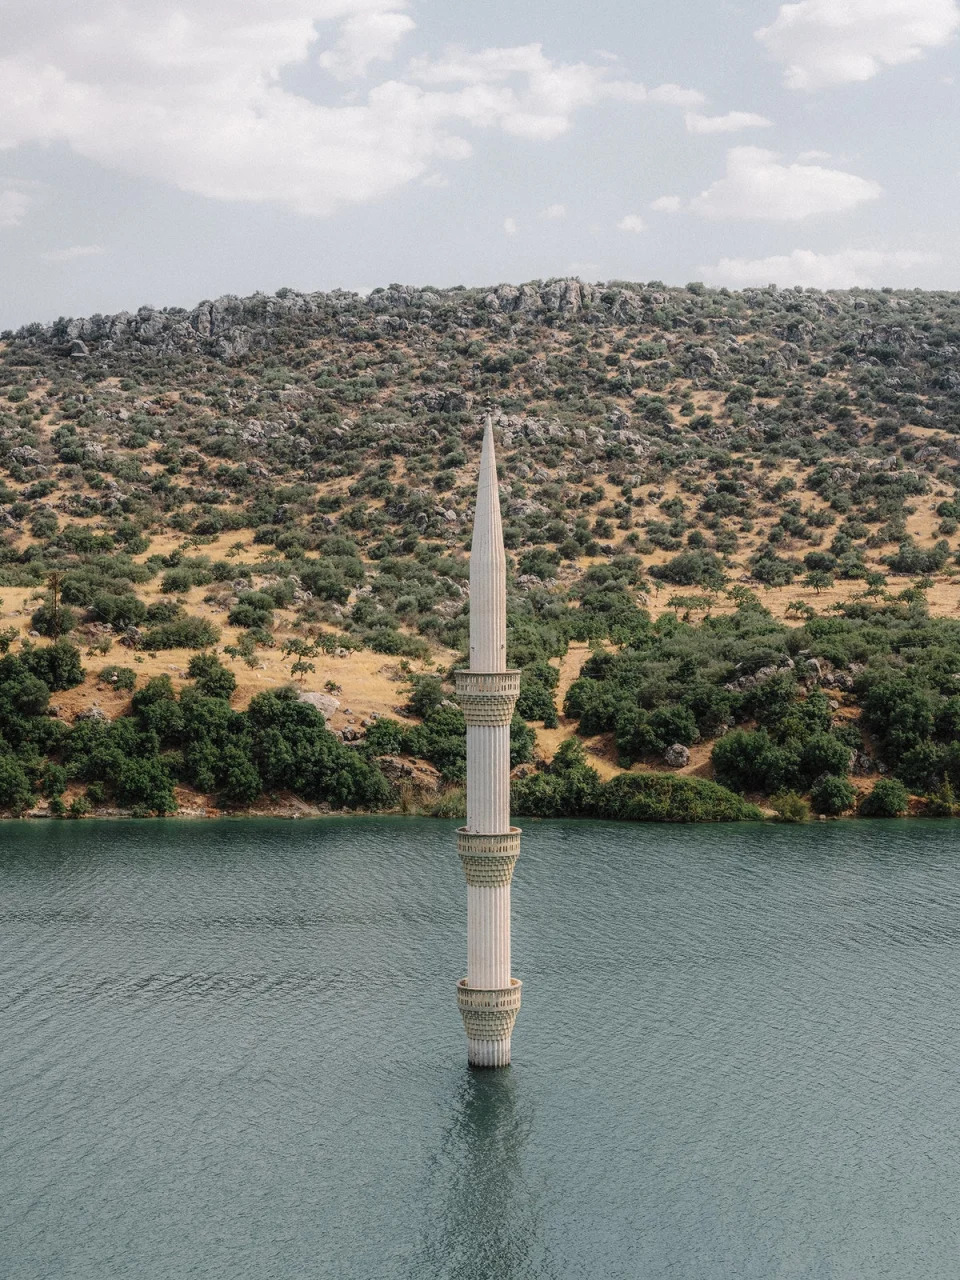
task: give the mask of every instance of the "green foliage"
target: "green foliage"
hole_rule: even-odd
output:
[[[0,810],[6,810],[18,814],[28,807],[32,798],[32,791],[27,774],[22,764],[11,753],[0,754]]]
[[[512,803],[516,814],[537,817],[585,816],[624,821],[687,822],[756,820],[761,816],[758,810],[713,782],[667,774],[624,774],[603,783],[596,771],[586,763],[582,745],[573,739],[559,747],[552,763],[513,784]]]
[[[98,675],[98,682],[119,691],[132,691],[136,685],[136,674],[132,668],[114,664],[108,664],[101,669]]]
[[[417,675],[410,679],[410,692],[406,706],[411,715],[421,720],[425,719],[442,704],[446,697],[441,678],[431,675]]]
[[[826,774],[816,780],[811,790],[811,804],[814,811],[827,816],[838,816],[852,807],[856,799],[856,790],[846,778],[833,774]]]
[[[47,646],[35,647],[24,645],[20,653],[20,660],[24,667],[51,691],[60,691],[70,689],[83,682],[85,673],[82,667],[79,650],[66,639],[60,639]]]
[[[689,551],[680,554],[660,565],[651,566],[649,571],[651,576],[676,585],[685,586],[695,585],[718,588],[722,587],[727,579],[722,563],[718,557],[712,553],[703,551]]]
[[[771,797],[770,804],[780,821],[790,823],[804,823],[810,820],[810,806],[804,798],[792,791],[783,791]]]
[[[230,670],[221,663],[215,655],[203,653],[192,656],[187,666],[187,676],[196,683],[197,691],[204,696],[229,700],[236,688],[237,683],[236,678]]]
[[[89,620],[112,625],[117,630],[125,630],[129,627],[139,625],[147,617],[147,608],[133,592],[117,593],[102,591],[95,595],[90,605],[88,614]]]
[[[544,659],[526,666],[521,673],[520,692],[517,704],[517,713],[525,720],[530,721],[541,720],[547,728],[555,727],[558,723],[554,695],[559,679],[559,671]]]
[[[168,623],[153,627],[146,631],[142,638],[142,647],[149,650],[162,650],[180,648],[202,649],[217,643],[220,637],[219,629],[206,619],[189,616]]]
[[[67,635],[77,627],[77,614],[68,606],[59,603],[55,609],[52,598],[48,597],[44,602],[31,616],[31,628],[44,637],[55,638]]]
[[[909,795],[902,783],[895,779],[881,778],[875,784],[871,792],[863,796],[858,807],[858,814],[863,817],[891,818],[901,816],[907,812],[909,805]]]

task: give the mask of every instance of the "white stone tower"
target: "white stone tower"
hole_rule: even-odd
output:
[[[520,672],[506,670],[506,569],[492,424],[488,417],[483,441],[470,564],[470,668],[456,672],[457,693],[467,723],[467,822],[458,833],[458,849],[468,885],[468,975],[458,983],[458,1004],[465,1024],[469,1064],[480,1067],[498,1067],[510,1064],[512,1031],[521,1000],[521,983],[511,977],[510,899],[513,868],[519,854],[521,831],[510,824],[510,723],[519,690]]]

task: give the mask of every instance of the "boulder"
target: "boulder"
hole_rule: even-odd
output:
[[[340,701],[335,697],[329,694],[321,692],[301,692],[300,700],[314,707],[327,719],[340,709]]]
[[[690,752],[688,748],[682,744],[678,743],[674,743],[668,747],[664,753],[664,761],[668,767],[677,769],[685,767],[689,764],[690,758]]]

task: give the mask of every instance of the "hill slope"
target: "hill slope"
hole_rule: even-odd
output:
[[[960,458],[960,294],[882,291],[719,290],[563,280],[483,289],[386,288],[368,296],[292,292],[39,325],[2,335],[0,355],[0,579],[7,643],[21,659],[24,633],[68,634],[84,651],[88,675],[58,696],[61,726],[99,708],[109,718],[128,709],[130,679],[103,666],[185,685],[191,652],[213,648],[238,681],[233,709],[296,678],[319,694],[331,727],[348,742],[363,740],[376,716],[415,726],[450,711],[407,702],[409,674],[447,670],[465,641],[465,559],[481,419],[490,411],[498,428],[506,537],[515,572],[511,586],[511,659],[526,669],[523,712],[538,723],[545,759],[580,725],[604,777],[634,760],[634,772],[662,767],[669,746],[679,772],[711,774],[710,742],[734,724],[756,725],[762,702],[750,692],[780,679],[796,708],[825,687],[835,705],[807,733],[770,723],[771,750],[803,745],[813,731],[847,741],[868,780],[880,763],[928,793],[950,775],[948,725],[960,594],[957,481]],[[921,680],[931,725],[902,742],[866,708],[871,682],[906,675],[916,649],[949,655]],[[822,773],[845,772],[836,761],[814,777],[809,766],[723,775],[742,790],[808,789]],[[32,785],[63,755],[62,743],[33,740],[15,747]],[[201,787],[174,734],[155,742],[172,782]],[[397,759],[417,754],[444,768],[444,746],[428,742],[392,740]],[[554,726],[553,690],[561,657],[569,718]],[[576,681],[589,642],[626,655],[599,659]],[[689,694],[697,675],[720,699],[709,712]],[[925,765],[901,761],[929,743]]]

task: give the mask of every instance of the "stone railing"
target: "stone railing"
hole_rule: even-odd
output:
[[[510,723],[517,698],[519,694],[520,671],[508,671],[496,673],[483,673],[459,669],[455,674],[457,697],[463,711],[468,726],[500,726]]]
[[[520,849],[521,829],[512,827],[509,832],[498,834],[484,834],[472,833],[463,828],[458,830],[458,850],[468,885],[483,887],[499,887],[510,884]]]
[[[467,980],[463,978],[457,986],[457,999],[467,1036],[470,1040],[506,1040],[510,1038],[521,1003],[521,981],[511,978],[511,986],[503,989],[483,989],[467,987]]]

